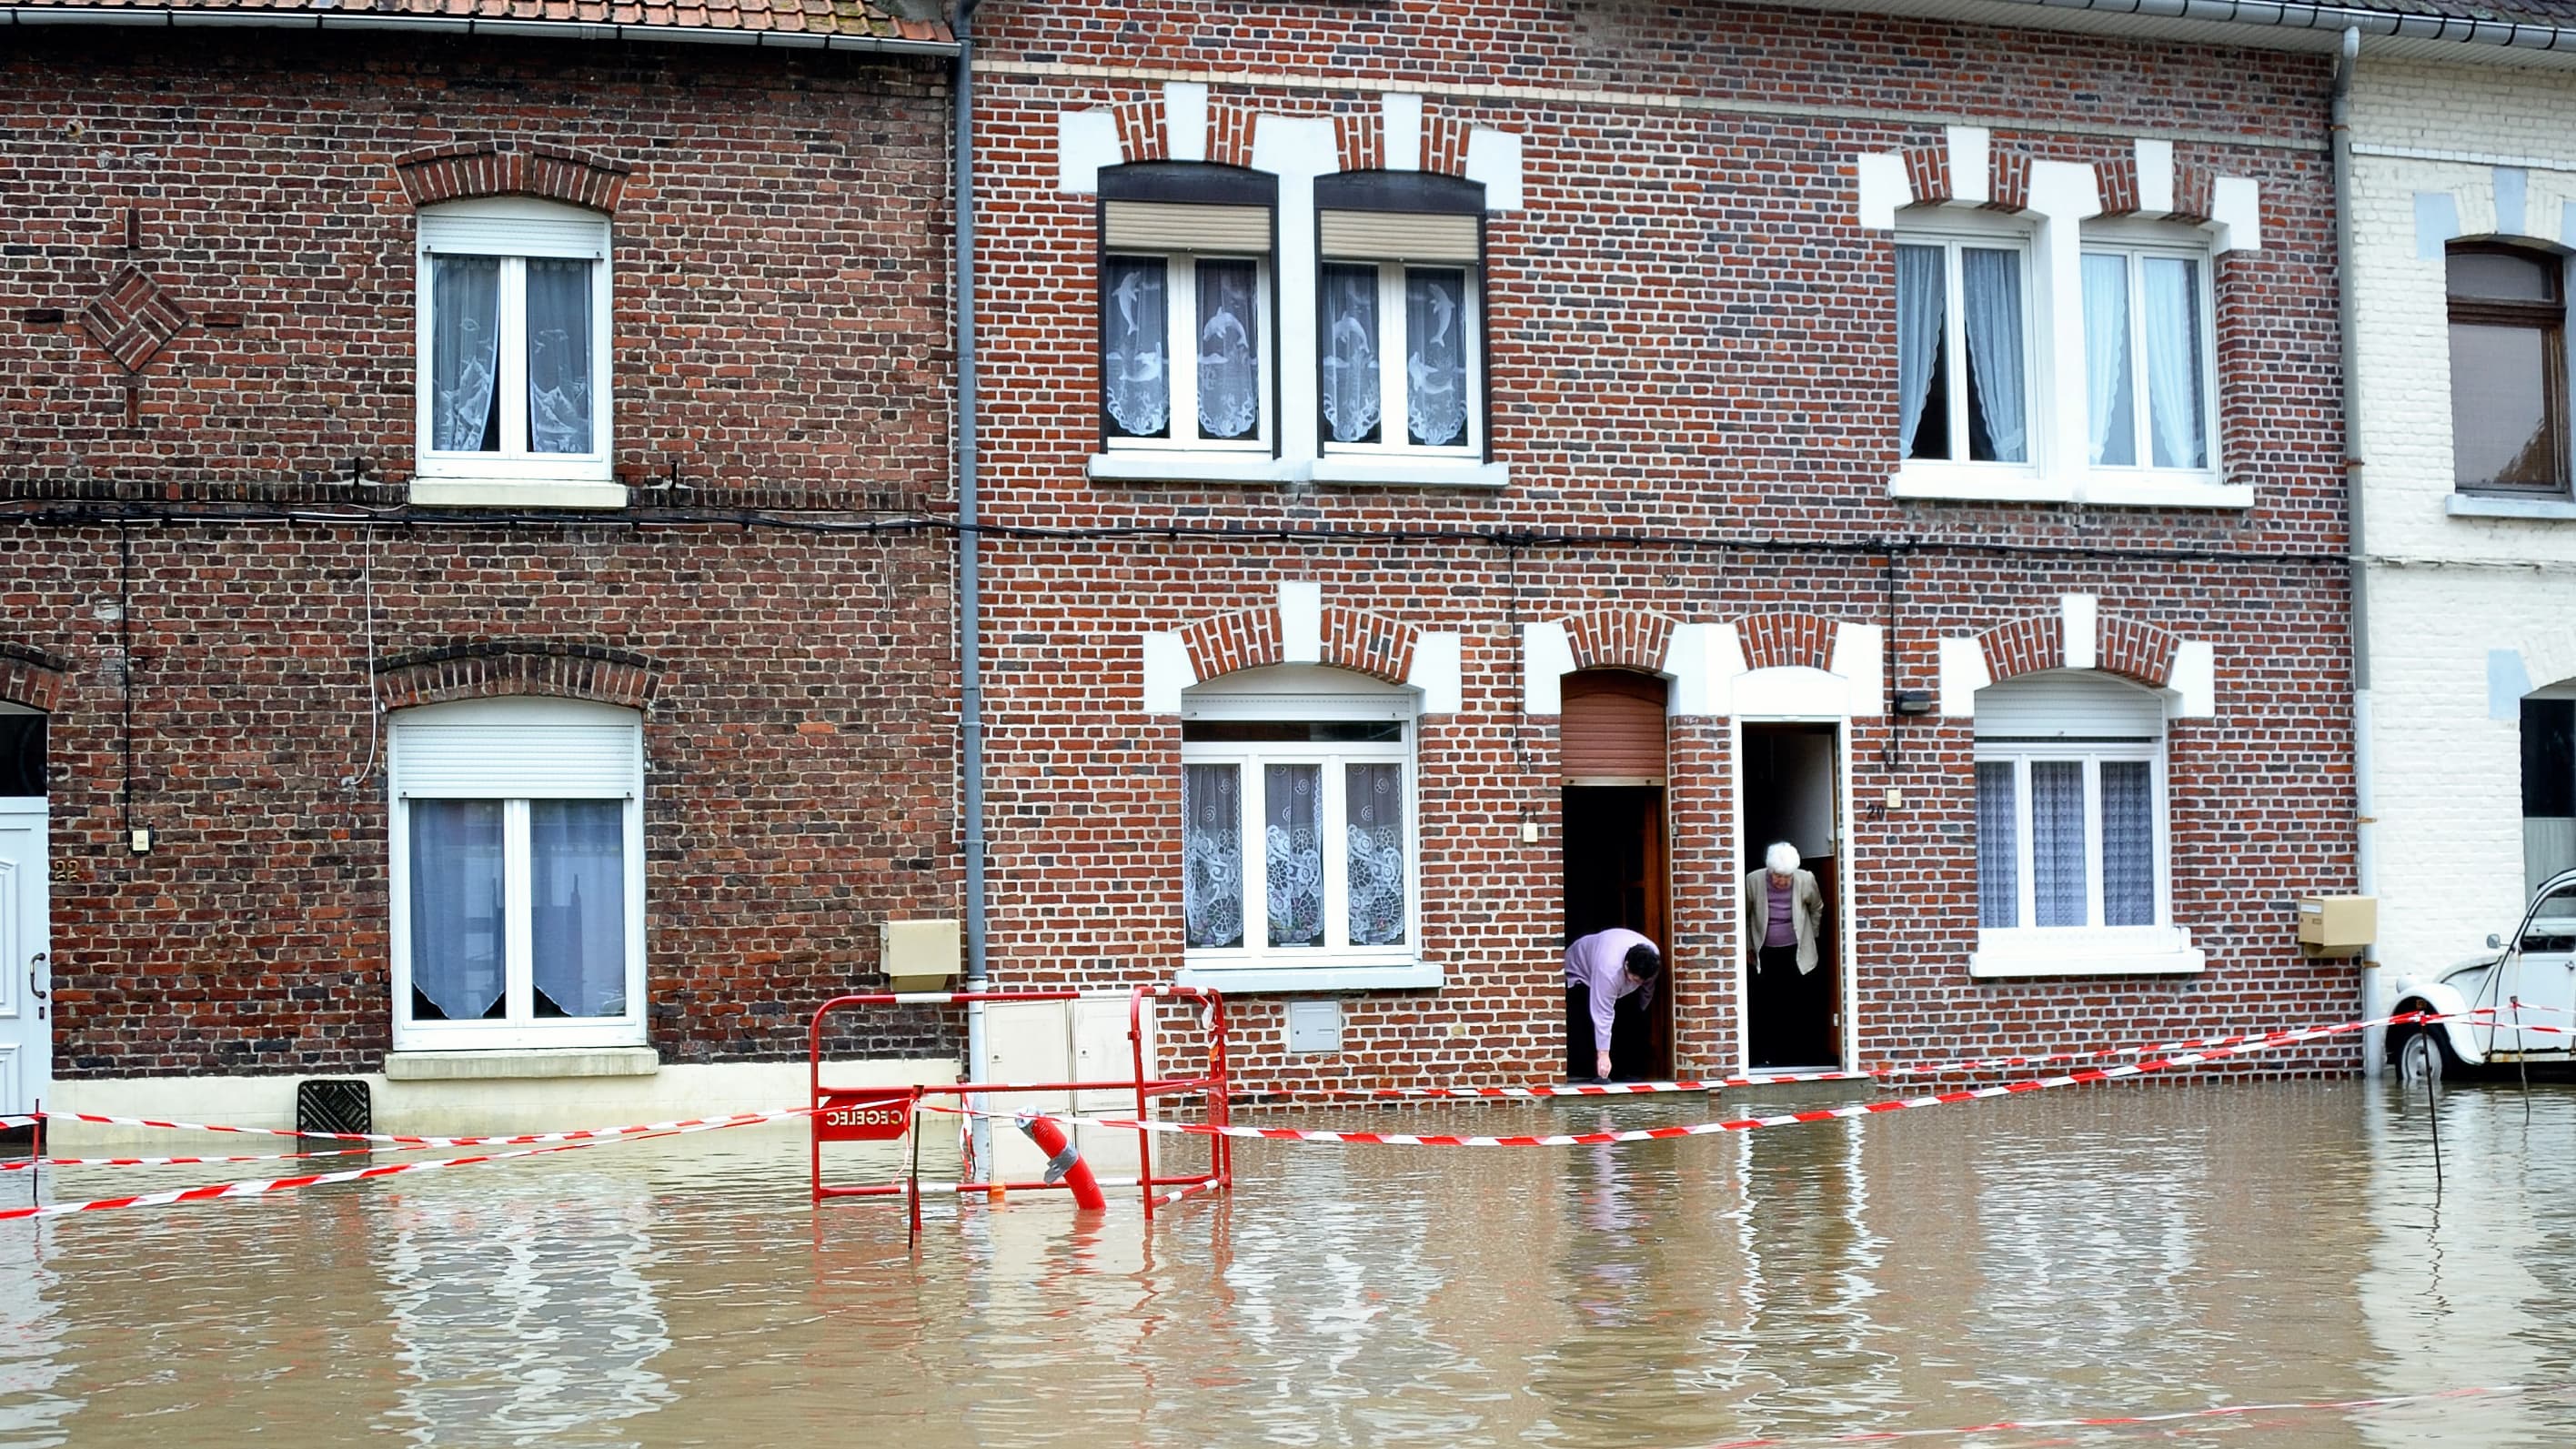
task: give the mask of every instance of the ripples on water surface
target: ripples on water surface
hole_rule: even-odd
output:
[[[2456,1087],[2443,1101],[2445,1189],[2435,1197],[2422,1099],[2363,1084],[2213,1084],[2082,1090],[1848,1122],[1613,1148],[1465,1151],[1242,1143],[1233,1198],[1187,1203],[1142,1235],[1131,1193],[1087,1226],[1056,1196],[933,1214],[916,1258],[889,1203],[807,1206],[801,1135],[789,1127],[635,1144],[264,1200],[0,1225],[0,1444],[345,1444],[397,1434],[433,1444],[1372,1445],[1655,1445],[2126,1413],[2576,1379],[2576,1088]],[[2560,1394],[2165,1426],[1923,1441],[1988,1446],[2216,1437],[2260,1445],[2576,1445],[2576,1396]],[[1646,1125],[1718,1115],[1695,1096],[1602,1103],[1293,1111],[1303,1123],[1479,1130]],[[52,1198],[199,1182],[211,1168],[49,1173]],[[1830,1097],[1730,1094],[1726,1114]]]

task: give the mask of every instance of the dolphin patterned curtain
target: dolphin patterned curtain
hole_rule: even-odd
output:
[[[1320,405],[1329,440],[1341,443],[1371,442],[1377,439],[1382,408],[1379,354],[1378,268],[1365,265],[1326,265],[1320,270],[1325,335],[1320,339],[1321,367]]]
[[[1195,265],[1198,312],[1198,424],[1201,437],[1224,440],[1255,437],[1260,418],[1261,382],[1258,361],[1259,318],[1256,264],[1249,260],[1200,259]]]
[[[1466,442],[1468,394],[1465,344],[1466,274],[1461,270],[1416,270],[1406,273],[1406,396],[1409,440],[1418,446],[1452,446]]]
[[[1103,271],[1103,387],[1113,433],[1131,437],[1165,436],[1170,423],[1170,403],[1167,262],[1161,258],[1110,257]]]

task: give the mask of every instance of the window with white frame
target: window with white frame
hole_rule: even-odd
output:
[[[2212,468],[2215,450],[2211,399],[2216,389],[2209,259],[2205,239],[2121,242],[2121,231],[2108,227],[2086,232],[2081,262],[2088,422],[2087,447],[2091,466],[2204,472]]]
[[[1273,286],[1275,178],[1222,167],[1153,163],[1105,170],[1101,182],[1099,299],[1102,435],[1105,448],[1271,452],[1276,399]]]
[[[2162,696],[2093,670],[2054,670],[2019,677],[1977,692],[1975,749],[1980,965],[2044,957],[2054,970],[2189,970],[2199,963],[2181,958],[2189,943],[2171,924]]]
[[[418,219],[418,473],[425,480],[610,482],[610,228],[606,217],[569,206],[524,198],[494,198],[424,208]]]
[[[1350,173],[1317,180],[1319,247],[1317,346],[1320,447],[1326,452],[1454,457],[1481,457],[1484,447],[1482,328],[1482,186],[1450,178],[1412,173]]]
[[[1321,669],[1285,667],[1234,676],[1185,694],[1182,726],[1183,920],[1187,964],[1198,970],[1404,965],[1416,959],[1413,745],[1416,693]]]
[[[1896,247],[1901,458],[1934,462],[2027,465],[2033,463],[2035,438],[2028,239],[2018,231],[1909,216],[1901,218]]]
[[[580,701],[521,697],[418,707],[394,716],[389,747],[394,1034],[396,1049],[637,1045],[645,1040],[641,718],[633,711]]]

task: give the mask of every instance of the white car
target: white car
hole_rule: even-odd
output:
[[[2451,1067],[2527,1062],[2568,1063],[2576,1039],[2576,957],[2576,869],[2553,876],[2541,885],[2511,941],[2492,934],[2487,939],[2488,951],[2442,970],[2437,976],[2399,976],[2392,987],[2395,1013],[2426,1011],[2462,1017],[2444,1022],[2392,1026],[2389,1036],[2389,1057],[2409,1081]],[[2494,1009],[2492,1016],[2463,1016],[2482,1007]]]

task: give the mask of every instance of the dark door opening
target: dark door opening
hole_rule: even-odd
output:
[[[1746,908],[1744,958],[1747,986],[1744,1017],[1748,1065],[1759,1070],[1841,1066],[1842,949],[1837,928],[1840,917],[1838,727],[1831,724],[1745,725],[1740,762],[1744,815],[1744,873],[1764,872],[1767,847],[1783,840],[1798,850],[1801,868],[1813,874],[1823,901],[1822,923],[1816,933],[1817,960],[1813,970],[1761,969],[1759,948],[1768,925],[1768,909]]]
[[[1669,933],[1665,800],[1666,682],[1652,675],[1597,669],[1564,678],[1561,750],[1565,941],[1617,926],[1635,930],[1656,943],[1665,956],[1665,971],[1644,1011],[1647,1039],[1644,1053],[1619,1064],[1623,1075],[1663,1077],[1671,1075],[1676,966]]]

